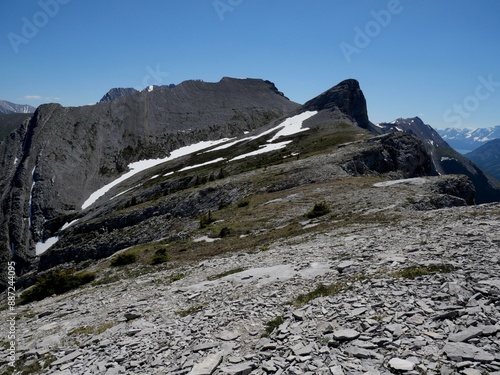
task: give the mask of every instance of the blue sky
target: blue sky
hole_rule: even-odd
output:
[[[391,121],[396,118],[419,116],[434,128],[457,127],[486,127],[500,124],[500,21],[500,2],[495,0],[165,0],[4,0],[0,4],[0,99],[36,106],[46,102],[58,102],[69,107],[96,103],[111,87],[132,87],[143,89],[146,85],[178,83],[192,78],[216,83],[224,76],[261,78],[271,80],[292,100],[303,103],[348,77],[358,79],[367,99],[369,116],[373,122]]]

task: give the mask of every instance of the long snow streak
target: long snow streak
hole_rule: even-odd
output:
[[[28,220],[29,222],[29,228],[31,228],[32,222],[32,198],[34,186],[35,186],[34,175],[36,167],[37,166],[35,166],[32,171],[32,183],[30,191],[29,200],[29,216]]]
[[[94,203],[101,197],[107,193],[110,189],[124,181],[141,172],[148,169],[163,163],[204,149],[228,141],[228,139],[220,139],[222,140],[210,141],[204,141],[177,149],[171,152],[170,156],[160,159],[152,159],[135,162],[128,165],[129,171],[117,179],[99,189],[90,195],[90,197],[82,204],[82,210],[86,209]]]

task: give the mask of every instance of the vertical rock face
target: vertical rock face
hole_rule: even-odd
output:
[[[0,231],[1,261],[5,261],[12,254],[17,262],[20,272],[30,264],[34,255],[34,243],[43,241],[81,209],[82,204],[91,193],[123,174],[131,162],[167,156],[171,150],[197,142],[232,137],[256,129],[296,109],[299,105],[290,101],[278,92],[274,84],[258,79],[240,80],[226,78],[217,83],[207,83],[200,81],[187,81],[173,88],[158,87],[151,91],[133,93],[91,106],[65,108],[57,104],[41,105],[33,117],[0,145],[0,166],[2,170],[0,179],[1,197]]]
[[[368,117],[365,97],[357,81],[353,79],[349,79],[342,82],[313,99],[304,104],[304,108],[311,111],[332,110],[338,110],[347,115],[359,126],[368,130],[370,123]]]

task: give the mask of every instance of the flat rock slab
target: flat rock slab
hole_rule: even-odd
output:
[[[407,360],[402,359],[398,358],[392,358],[389,362],[389,366],[393,369],[399,371],[413,371],[415,365],[414,363]]]
[[[222,351],[207,356],[201,363],[195,365],[189,374],[190,375],[211,375],[215,370],[221,363],[223,358],[223,353]]]
[[[224,341],[230,341],[235,340],[240,336],[239,333],[230,331],[225,331],[215,335],[215,337]]]
[[[79,351],[75,351],[57,360],[52,363],[53,366],[57,366],[65,363],[70,362],[82,355],[83,355],[83,353]]]
[[[482,335],[484,329],[475,327],[471,327],[461,332],[451,334],[449,335],[448,340],[454,342],[464,342],[476,337]]]
[[[217,342],[208,342],[206,343],[200,344],[193,347],[191,350],[194,352],[202,351],[211,349],[219,346],[221,344]]]
[[[229,375],[247,375],[251,373],[253,369],[253,364],[250,362],[243,362],[243,363],[221,368],[222,373]]]
[[[333,332],[333,336],[335,340],[342,341],[348,341],[356,339],[360,336],[360,332],[357,331],[353,329],[341,329]]]
[[[484,363],[488,363],[495,360],[495,356],[494,356],[482,349],[470,344],[449,342],[444,346],[443,350],[449,359],[457,361],[468,360]]]

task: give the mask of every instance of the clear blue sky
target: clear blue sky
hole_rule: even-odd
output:
[[[45,102],[58,102],[69,107],[97,102],[111,87],[132,87],[143,89],[145,85],[177,83],[190,79],[217,82],[224,76],[261,78],[271,80],[292,100],[303,103],[346,78],[358,79],[368,101],[369,118],[374,122],[390,121],[396,118],[418,116],[436,128],[453,127],[486,127],[500,124],[500,0],[190,0],[2,0],[0,6],[0,99],[36,106]]]

